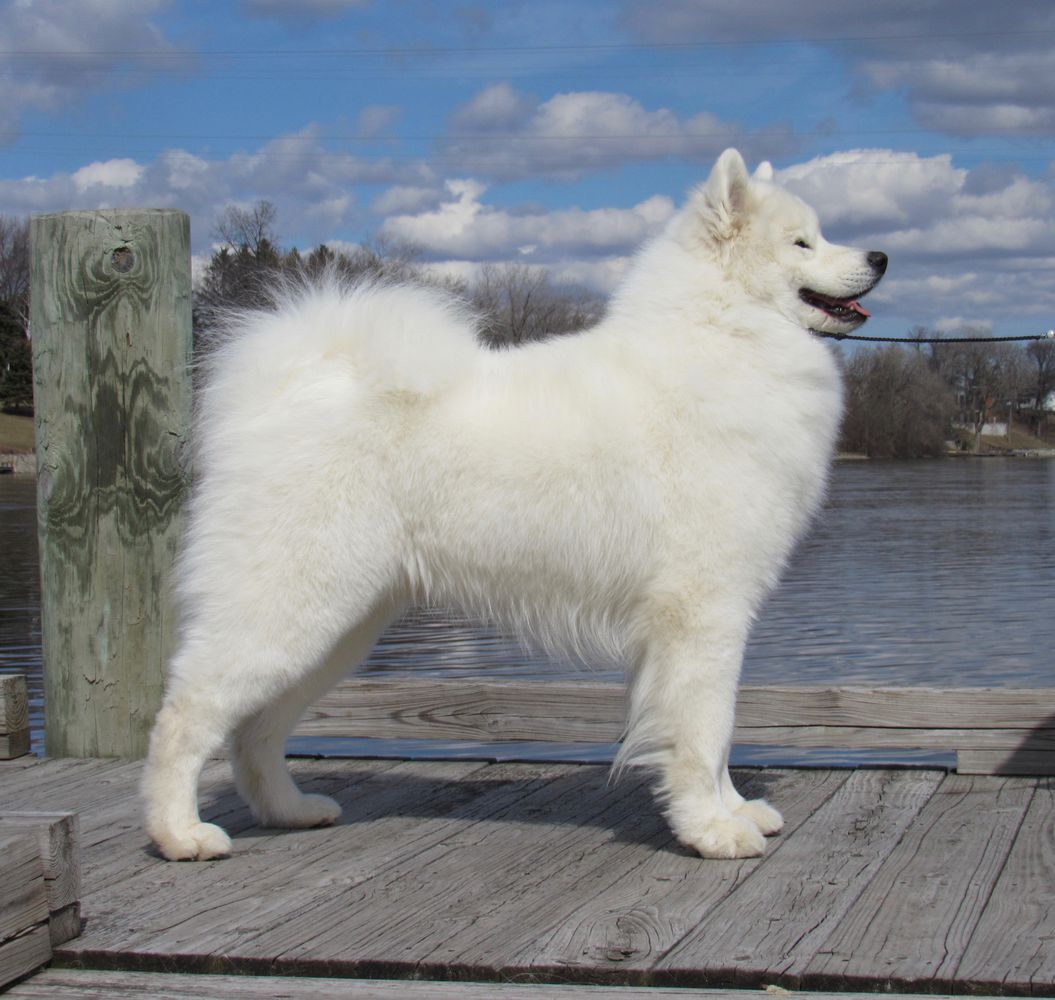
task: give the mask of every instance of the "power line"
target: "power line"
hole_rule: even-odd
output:
[[[367,57],[414,57],[434,55],[604,53],[614,52],[687,51],[702,49],[726,49],[749,46],[835,45],[874,42],[895,43],[926,41],[932,49],[938,41],[976,40],[1002,38],[1032,38],[1055,35],[1055,28],[1033,30],[814,36],[765,39],[738,39],[668,42],[632,42],[518,45],[456,46],[405,46],[261,49],[83,49],[76,51],[40,49],[0,50],[0,58],[93,58],[102,56],[114,58],[165,58],[172,59],[299,56]]]
[[[982,337],[901,337],[863,336],[841,333],[811,331],[817,336],[838,341],[874,342],[916,344],[949,344],[1055,340],[1055,330],[1050,330],[1044,333],[1033,335]]]

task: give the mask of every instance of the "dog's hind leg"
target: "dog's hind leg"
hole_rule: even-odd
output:
[[[196,705],[194,698],[174,696],[170,693],[156,719],[151,735],[149,753],[141,788],[144,805],[146,830],[164,857],[170,860],[205,860],[229,855],[232,844],[226,832],[217,825],[201,821],[198,814],[197,791],[200,772],[207,758],[222,745],[225,726],[215,711],[216,706],[208,701]]]
[[[169,859],[205,859],[230,853],[230,840],[220,827],[199,821],[196,786],[204,761],[242,726],[234,749],[239,785],[264,821],[298,825],[332,822],[337,813],[334,803],[300,796],[281,761],[285,736],[311,699],[317,696],[339,669],[336,651],[351,628],[358,641],[357,652],[364,656],[380,627],[377,610],[394,583],[392,547],[352,551],[320,537],[289,530],[258,536],[255,546],[218,544],[192,546],[189,567],[188,617],[182,644],[171,664],[165,699],[155,725],[142,785],[147,833]]]
[[[290,732],[310,704],[327,691],[347,672],[362,661],[394,614],[387,607],[367,618],[346,635],[310,676],[242,722],[235,731],[231,741],[232,758],[237,788],[260,822],[269,827],[300,828],[328,825],[336,821],[341,811],[340,804],[326,795],[301,793],[290,774],[285,758],[285,745]]]
[[[261,617],[242,620],[237,628],[195,625],[174,659],[166,697],[153,729],[142,787],[147,832],[169,860],[204,860],[230,853],[230,840],[220,827],[199,821],[196,787],[204,761],[234,733],[235,765],[238,786],[255,813],[267,824],[307,826],[333,822],[340,810],[329,798],[303,796],[293,783],[283,760],[285,737],[307,706],[339,674],[342,648],[340,612],[324,601],[320,610],[295,616],[277,606],[259,609]],[[369,649],[380,627],[374,616],[363,614],[354,633],[360,658]],[[271,629],[262,624],[268,615],[271,619]]]

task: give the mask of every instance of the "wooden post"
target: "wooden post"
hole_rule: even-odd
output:
[[[32,334],[38,467],[38,520],[41,553],[46,752],[51,756],[142,756],[162,692],[163,666],[174,640],[175,617],[166,579],[175,555],[187,474],[184,455],[191,410],[190,356],[192,343],[189,219],[182,212],[117,210],[37,216],[32,221]]]
[[[0,675],[0,760],[17,758],[30,752],[30,736],[27,689],[25,678],[21,675]]]

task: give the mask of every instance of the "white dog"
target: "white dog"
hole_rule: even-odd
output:
[[[768,163],[750,177],[738,152],[729,149],[661,235],[638,255],[601,324],[582,333],[497,352],[478,344],[471,317],[440,293],[423,288],[375,285],[349,289],[334,281],[286,297],[276,313],[241,314],[212,358],[199,414],[196,483],[179,579],[185,619],[144,776],[146,828],[166,858],[207,859],[230,853],[229,836],[197,815],[197,781],[204,760],[230,736],[237,786],[262,824],[306,828],[335,822],[341,809],[331,798],[300,793],[284,764],[284,741],[307,706],[367,654],[385,625],[413,601],[459,607],[519,629],[551,645],[619,657],[631,678],[628,729],[620,760],[656,765],[667,817],[679,841],[708,858],[757,856],[783,819],[763,800],[746,801],[733,789],[727,766],[742,655],[751,620],[821,499],[841,415],[841,378],[829,348],[809,331],[849,332],[869,314],[854,301],[874,287],[886,268],[886,255],[826,243],[813,210],[774,184]]]

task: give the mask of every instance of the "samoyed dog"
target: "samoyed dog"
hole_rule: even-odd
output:
[[[741,660],[751,621],[821,500],[842,411],[840,375],[831,351],[813,332],[848,333],[869,315],[856,300],[872,289],[887,268],[885,254],[829,244],[809,206],[776,185],[768,163],[750,176],[739,153],[728,149],[661,235],[639,253],[601,323],[584,332],[504,351],[482,347],[465,308],[435,289],[377,284],[348,288],[333,280],[283,296],[276,311],[237,315],[210,360],[197,423],[196,481],[178,577],[184,620],[143,777],[146,829],[166,859],[208,859],[230,854],[232,843],[222,828],[198,819],[197,784],[203,761],[229,739],[237,787],[262,824],[294,828],[333,824],[341,811],[335,800],[298,790],[283,759],[286,738],[309,704],[366,656],[386,624],[415,601],[462,608],[556,647],[619,658],[629,676],[628,723],[619,763],[645,763],[657,769],[659,798],[677,840],[707,858],[754,857],[783,821],[764,800],[747,801],[734,789],[727,768]]]

